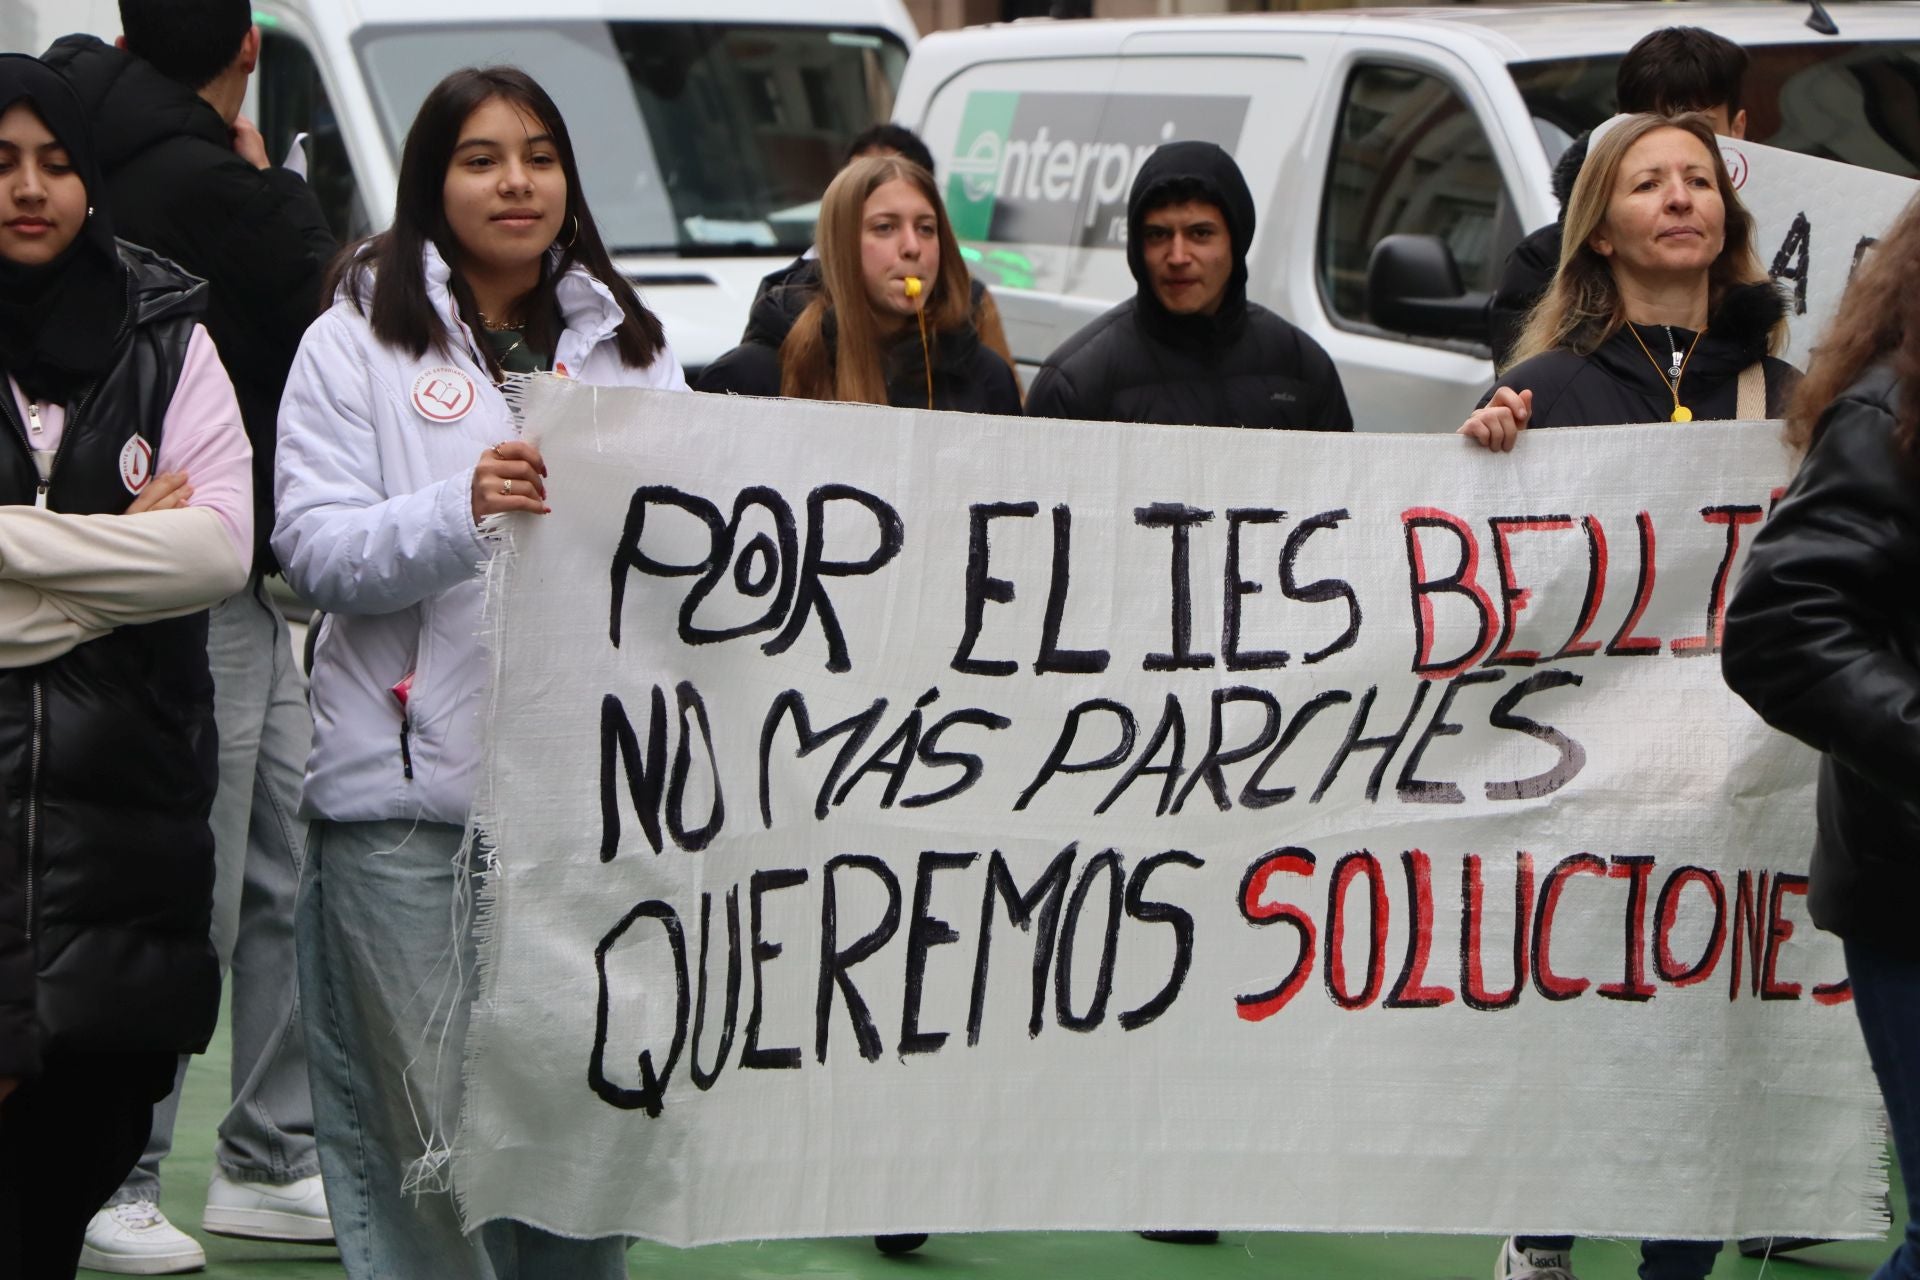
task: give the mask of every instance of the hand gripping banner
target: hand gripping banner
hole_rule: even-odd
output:
[[[1790,465],[1776,425],[1702,424],[1538,432],[1500,456],[1445,435],[1335,435],[1051,422],[594,388],[545,379],[529,390],[528,421],[550,467],[553,514],[516,523],[489,593],[496,673],[481,824],[494,845],[454,1183],[469,1222],[509,1215],[577,1236],[626,1232],[672,1243],[913,1230],[1170,1227],[1575,1233],[1648,1236],[1876,1235],[1883,1231],[1884,1141],[1837,944],[1806,918],[1813,762],[1724,689],[1716,656],[1726,595]]]

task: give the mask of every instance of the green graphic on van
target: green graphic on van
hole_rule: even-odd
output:
[[[1004,139],[1009,135],[1021,94],[1012,92],[975,92],[967,99],[961,124],[959,147],[951,162],[947,206],[955,235],[962,240],[984,240],[989,238]]]
[[[947,205],[956,236],[962,240],[1118,248],[1126,242],[1125,202],[1134,177],[1147,155],[1163,141],[1207,139],[1235,152],[1249,107],[1247,96],[1123,95],[978,91],[968,95],[948,169]]]

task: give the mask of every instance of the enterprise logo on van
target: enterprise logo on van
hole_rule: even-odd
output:
[[[1126,200],[1136,173],[1155,147],[1172,140],[1206,140],[1236,152],[1250,99],[1244,96],[1046,93],[978,91],[968,95],[949,168],[948,212],[956,234],[962,240],[1120,248],[1126,241]]]

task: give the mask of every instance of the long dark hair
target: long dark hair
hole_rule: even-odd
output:
[[[1817,344],[1807,376],[1799,382],[1787,413],[1789,441],[1801,451],[1811,447],[1822,414],[1877,360],[1888,358],[1902,390],[1895,430],[1896,443],[1907,458],[1920,465],[1920,197],[1915,197],[1871,250],[1847,286],[1834,318]]]
[[[482,328],[477,306],[458,269],[461,252],[445,216],[443,191],[447,170],[466,119],[487,102],[497,98],[534,115],[552,139],[568,184],[564,211],[558,261],[543,265],[542,277],[523,308],[529,340],[537,347],[554,350],[555,283],[576,263],[609,288],[624,316],[615,336],[622,363],[635,369],[650,364],[666,346],[662,326],[615,268],[587,205],[571,140],[558,107],[536,81],[516,67],[492,66],[457,70],[438,83],[423,102],[408,133],[401,158],[393,220],[388,230],[343,248],[330,267],[324,297],[330,298],[343,284],[378,339],[420,357],[430,349],[447,355],[449,333],[428,299],[420,262],[429,242],[454,269],[451,285],[462,320],[475,333]],[[502,375],[488,343],[477,353],[495,377]],[[373,272],[371,311],[360,301],[368,271]]]

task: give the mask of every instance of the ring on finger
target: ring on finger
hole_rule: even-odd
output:
[[[512,485],[513,483],[511,479],[508,479],[503,482],[501,491],[503,495],[510,496],[512,492]]]

